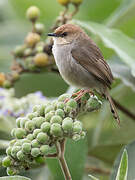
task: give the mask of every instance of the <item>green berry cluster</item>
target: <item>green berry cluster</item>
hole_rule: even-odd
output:
[[[37,19],[38,19],[40,15],[40,11],[36,6],[32,6],[27,10],[26,15],[27,19],[31,21],[33,27],[32,32],[29,32],[25,39],[24,44],[16,47],[13,53],[16,58],[19,58],[24,60],[23,67],[24,65],[24,68],[29,70],[32,71],[38,70],[38,68],[44,67],[49,65],[49,56],[47,52],[45,52],[45,43],[41,40],[41,36],[43,33],[45,29],[43,24],[41,23],[37,23]]]
[[[91,111],[91,109],[98,109],[101,104],[96,97],[92,97],[88,96],[84,97],[78,102],[73,98],[72,98],[67,94],[63,94],[56,100],[40,105],[34,105],[32,112],[27,114],[26,117],[21,117],[16,119],[17,128],[12,129],[11,134],[15,139],[10,142],[10,146],[6,150],[7,155],[3,161],[3,166],[7,167],[7,172],[9,175],[13,175],[17,173],[22,169],[27,169],[31,167],[31,166],[36,160],[38,158],[44,157],[51,153],[54,148],[56,142],[61,140],[65,138],[70,138],[76,141],[80,140],[80,139],[85,137],[85,131],[83,131],[82,123],[78,120],[76,118],[78,114],[82,110]],[[82,103],[85,108],[82,109]]]
[[[39,72],[44,68],[48,68],[48,66],[53,65],[54,65],[54,59],[52,55],[51,48],[51,44],[42,40],[42,36],[45,31],[45,29],[44,24],[37,22],[37,21],[40,16],[40,12],[39,8],[35,6],[32,6],[27,9],[26,14],[27,19],[32,23],[32,29],[26,36],[22,45],[19,45],[15,47],[15,48],[12,52],[15,61],[13,62],[12,67],[12,71],[7,75],[3,73],[0,73],[0,87],[9,88],[13,85],[13,83],[19,79],[21,73],[24,72],[29,71],[27,72],[32,72],[34,71]]]

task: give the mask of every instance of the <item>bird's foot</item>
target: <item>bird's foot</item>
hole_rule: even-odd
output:
[[[92,96],[94,96],[94,93],[91,91],[87,89],[88,90],[81,90],[76,93],[75,93],[71,96],[73,96],[74,94],[78,96],[74,98],[76,101],[80,100],[82,96],[86,94],[87,93],[88,93]]]
[[[71,97],[77,96],[85,90],[82,89],[78,91],[74,93],[73,93]]]
[[[66,98],[64,101],[64,103],[67,103],[70,99],[71,98]]]

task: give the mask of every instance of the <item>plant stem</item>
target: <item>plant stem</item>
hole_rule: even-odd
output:
[[[72,180],[71,175],[69,171],[69,169],[66,162],[64,155],[65,151],[65,139],[64,139],[61,141],[56,143],[56,147],[58,155],[57,156],[59,160],[60,165],[65,178],[65,180]]]

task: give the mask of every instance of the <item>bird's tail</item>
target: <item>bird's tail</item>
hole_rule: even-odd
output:
[[[108,90],[106,88],[105,95],[110,104],[111,111],[113,115],[113,116],[117,121],[119,125],[120,123],[119,115],[118,115],[116,107],[110,95],[109,94]]]

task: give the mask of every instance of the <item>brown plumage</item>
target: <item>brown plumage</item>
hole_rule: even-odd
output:
[[[115,119],[119,122],[119,117],[116,109],[112,99],[108,92],[108,88],[111,88],[111,85],[113,81],[113,76],[110,68],[106,61],[105,61],[103,56],[100,50],[97,46],[83,30],[79,27],[72,24],[65,24],[58,28],[57,28],[53,34],[49,34],[50,36],[54,36],[54,40],[53,53],[59,70],[62,76],[67,83],[83,88],[91,88],[95,89],[107,98],[110,103],[111,109],[112,112]]]

